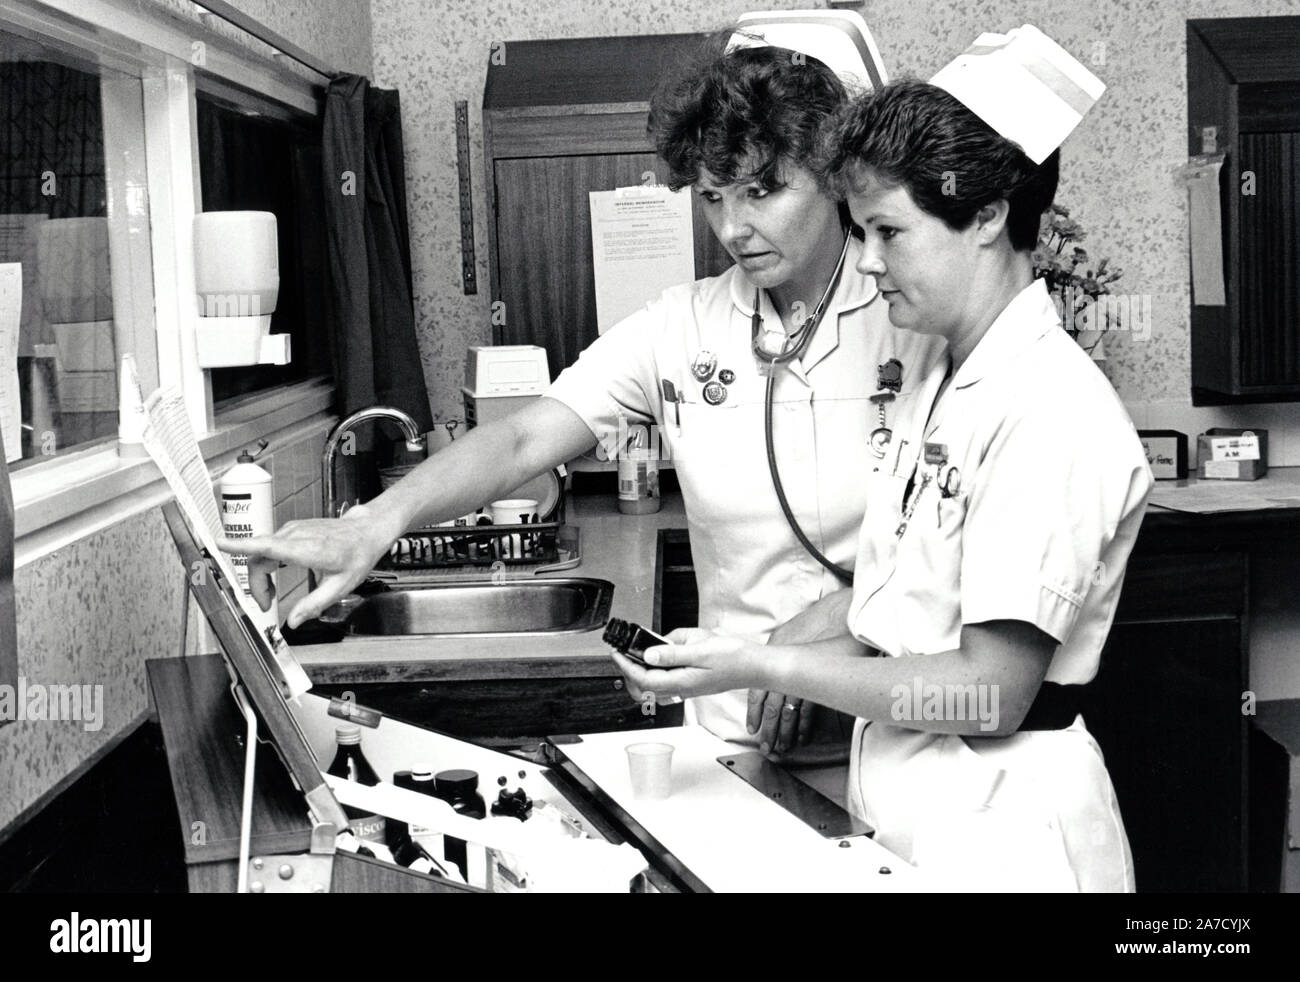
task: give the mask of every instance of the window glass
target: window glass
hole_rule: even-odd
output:
[[[331,375],[329,344],[323,190],[319,121],[305,117],[273,118],[246,107],[237,108],[201,91],[196,99],[202,208],[204,212],[242,210],[269,211],[277,217],[280,279],[277,304],[271,319],[271,333],[290,333],[292,357],[289,364],[216,369],[211,372],[214,402],[219,410],[222,403],[244,394],[310,377]]]
[[[143,130],[143,102],[139,79],[75,60],[28,38],[0,32],[0,421],[7,455],[15,469],[117,435],[118,371],[123,351],[124,321],[133,307],[130,297],[114,296],[114,259],[114,243],[125,241],[131,212],[148,214],[145,192],[136,175],[143,166],[143,146],[132,142]],[[115,131],[106,134],[106,107]],[[132,278],[120,275],[115,280],[130,284]]]

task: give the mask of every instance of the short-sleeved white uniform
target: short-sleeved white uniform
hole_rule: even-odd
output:
[[[799,544],[781,511],[768,470],[764,432],[764,384],[751,349],[751,321],[755,289],[737,266],[720,275],[673,288],[595,340],[546,392],[580,415],[600,441],[617,434],[620,414],[631,422],[657,425],[662,455],[671,457],[683,491],[700,600],[700,625],[764,642],[773,629],[843,585]],[[809,539],[834,562],[851,570],[864,509],[868,507],[866,480],[875,459],[867,445],[877,424],[877,367],[896,357],[902,364],[902,390],[885,411],[890,426],[911,406],[915,384],[944,358],[944,342],[891,327],[872,278],[855,271],[861,245],[854,239],[835,295],[803,358],[778,371],[773,414],[775,452],[788,501]],[[691,700],[696,720],[724,739],[753,744],[745,730],[746,692]],[[722,404],[709,405],[691,366],[703,351],[717,358],[712,382],[725,370],[734,375]],[[759,308],[767,326],[781,323],[765,293]],[[668,380],[684,402],[676,407],[663,401],[662,380]]]
[[[872,472],[848,625],[856,637],[894,657],[916,658],[918,683],[894,702],[897,719],[924,719],[925,699],[942,692],[924,677],[924,655],[957,649],[962,625],[1009,619],[1032,623],[1059,642],[1045,678],[1052,683],[1083,684],[1095,676],[1153,479],[1131,421],[1109,383],[1064,331],[1042,281],[1036,281],[1012,299],[947,385],[924,428],[905,445],[896,438],[890,455]],[[1133,890],[1131,857],[1112,788],[1097,746],[1079,718],[1065,730],[1022,731],[1006,738],[953,736],[908,729],[889,719],[857,723],[850,769],[849,804],[877,829],[877,839],[904,857],[975,889]],[[978,703],[953,692],[949,708],[980,719]],[[926,398],[940,389],[946,364],[921,384]],[[900,536],[909,477],[915,505]],[[938,486],[952,465],[959,471],[945,495]]]

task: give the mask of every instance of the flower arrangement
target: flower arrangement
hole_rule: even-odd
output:
[[[1064,328],[1089,354],[1093,354],[1112,318],[1118,321],[1118,308],[1098,301],[1100,297],[1110,294],[1112,285],[1122,276],[1122,270],[1109,264],[1109,259],[1101,258],[1093,269],[1087,251],[1080,245],[1087,236],[1081,224],[1070,216],[1069,208],[1054,203],[1043,215],[1037,247],[1033,254],[1034,276],[1043,279],[1061,315]],[[1087,331],[1090,338],[1079,337]]]

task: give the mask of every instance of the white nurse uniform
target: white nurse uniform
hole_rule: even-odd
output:
[[[1032,623],[1059,643],[1045,677],[1050,683],[1083,684],[1095,677],[1153,479],[1132,424],[1110,384],[1064,331],[1043,283],[1037,280],[1013,299],[948,383],[928,419],[909,434],[896,434],[890,455],[872,469],[848,625],[857,638],[891,656],[916,659],[918,679],[924,679],[924,655],[959,648],[961,626],[1000,619]],[[1122,891],[1134,889],[1131,855],[1102,755],[1079,717],[1065,729],[1023,731],[1006,738],[936,734],[906,727],[921,716],[913,696],[933,679],[899,695],[892,719],[858,722],[853,738],[849,805],[877,829],[877,840],[900,855],[969,889]],[[928,399],[944,382],[945,364],[920,386]]]
[[[671,289],[594,341],[545,393],[577,412],[600,441],[618,433],[619,419],[656,426],[663,455],[670,456],[682,487],[699,592],[699,624],[763,642],[773,629],[843,585],[799,544],[781,511],[768,471],[764,433],[764,385],[750,346],[755,287],[735,266],[720,275]],[[862,245],[854,239],[837,289],[803,358],[778,371],[774,397],[774,440],[780,473],[791,508],[811,541],[835,563],[852,569],[862,517],[870,502],[865,484],[876,459],[867,444],[880,419],[870,396],[881,394],[877,369],[893,358],[901,362],[901,392],[885,409],[890,426],[911,408],[917,383],[945,358],[943,341],[892,328],[872,277],[856,272]],[[753,745],[756,740],[745,732],[746,692],[739,691],[690,701],[697,721],[724,739]],[[719,382],[726,370],[725,398],[716,405],[705,399],[705,385]],[[765,294],[760,311],[767,326],[780,321]],[[662,382],[668,381],[682,402],[665,405]],[[706,382],[691,369],[710,360],[716,362]]]

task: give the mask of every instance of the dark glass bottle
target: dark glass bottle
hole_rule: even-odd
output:
[[[437,773],[434,777],[435,795],[450,804],[455,812],[470,818],[483,819],[487,813],[486,803],[477,790],[479,777],[476,771],[465,769],[452,769]],[[468,864],[467,845],[464,840],[446,835],[444,848],[447,861],[456,865],[468,883]]]
[[[336,726],[337,752],[327,771],[329,775],[347,779],[366,786],[374,786],[380,783],[379,777],[362,752],[360,727],[354,724]],[[385,818],[353,807],[343,806],[349,821],[349,828],[358,839],[385,843]]]
[[[443,876],[440,862],[429,853],[424,846],[413,839],[413,835],[425,834],[425,830],[419,827],[411,828],[405,822],[389,821],[388,826],[388,845],[398,863],[414,870],[436,876]],[[410,770],[394,772],[393,784],[397,787],[434,796],[434,773],[427,764],[414,764]]]

